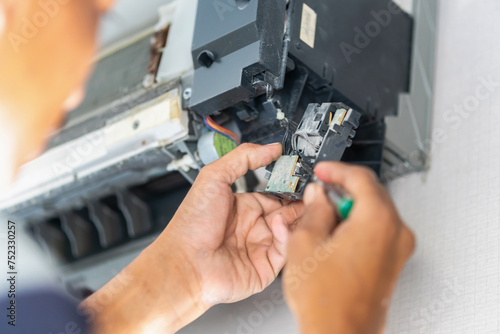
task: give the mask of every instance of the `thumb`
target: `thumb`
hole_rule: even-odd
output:
[[[335,213],[335,209],[328,199],[323,189],[319,184],[311,183],[306,189],[304,197],[304,202],[306,207],[305,212],[300,224],[297,226],[297,230],[301,230],[306,231],[312,235],[316,239],[327,239],[337,224],[337,219]]]
[[[203,177],[207,176],[211,179],[221,182],[225,184],[231,185],[238,179],[246,174],[250,170],[254,170],[268,165],[277,160],[282,155],[282,148],[280,143],[263,146],[245,143],[241,145],[228,154],[213,163],[208,165],[203,169],[201,174]]]
[[[279,273],[283,267],[287,253],[287,245],[289,236],[289,232],[288,225],[285,218],[280,214],[278,214],[272,218],[270,226],[273,237],[273,243],[268,251],[268,258],[273,270],[276,277]]]

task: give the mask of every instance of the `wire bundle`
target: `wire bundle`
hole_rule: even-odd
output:
[[[206,116],[205,118],[204,116],[204,122],[207,127],[211,130],[227,138],[232,140],[238,144],[238,145],[241,144],[241,139],[233,132],[217,124],[210,116]]]
[[[282,140],[283,153],[284,155],[288,155],[292,154],[294,148],[292,142],[293,138],[293,134],[297,131],[298,125],[293,121],[287,118],[286,118],[281,121],[280,120],[280,125],[285,128],[286,131]]]

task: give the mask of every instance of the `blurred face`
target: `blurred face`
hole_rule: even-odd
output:
[[[3,133],[0,150],[2,154],[13,151],[16,168],[28,159],[33,158],[35,153],[40,152],[49,133],[58,127],[63,117],[65,107],[75,107],[83,96],[82,89],[91,69],[91,61],[96,49],[96,37],[98,21],[101,14],[111,6],[113,0],[0,0],[0,126]]]

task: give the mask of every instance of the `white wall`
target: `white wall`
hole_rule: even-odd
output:
[[[500,80],[500,2],[496,0],[441,0],[438,24],[438,48],[437,52],[434,127],[435,134],[432,149],[431,169],[428,173],[404,178],[391,184],[390,189],[403,216],[416,233],[418,240],[418,249],[403,275],[393,302],[387,333],[401,334],[408,333],[500,333]],[[497,83],[490,93],[482,82],[491,78]],[[456,104],[463,109],[463,115],[452,113]]]

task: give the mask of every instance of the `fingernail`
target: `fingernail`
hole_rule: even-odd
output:
[[[275,143],[268,144],[265,146],[277,146],[282,144],[279,142]]]
[[[323,190],[322,190],[321,186],[315,183],[310,183],[312,184],[308,185],[305,191],[304,198],[304,203],[307,205],[311,204],[315,201],[317,200]]]

